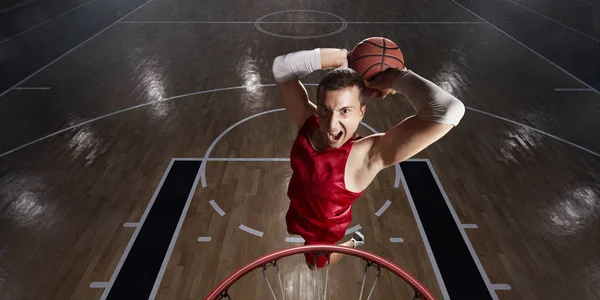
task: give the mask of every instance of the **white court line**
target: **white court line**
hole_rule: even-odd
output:
[[[210,237],[198,237],[197,241],[200,242],[208,242],[212,240],[212,238]]]
[[[379,132],[377,131],[372,127],[364,122],[361,121],[360,124],[364,126],[374,133],[375,134],[376,134]]]
[[[555,139],[572,146],[587,152],[600,158],[600,154],[584,147],[578,145],[566,140],[551,134],[545,132],[540,130],[518,122],[502,117],[473,108],[467,106],[466,109],[478,112],[485,115],[492,117],[517,125],[521,126],[534,131],[541,134]]]
[[[492,284],[492,288],[495,290],[510,290],[513,288],[510,285],[506,284]]]
[[[422,158],[408,158],[410,159],[406,159],[405,161],[414,162],[424,162],[429,160],[430,159]]]
[[[478,227],[478,225],[476,224],[460,224],[461,227],[465,229],[477,229]]]
[[[246,232],[259,237],[263,237],[264,233],[262,232],[249,227],[243,224],[241,224],[240,226],[239,224],[239,229],[240,229]]]
[[[345,24],[395,24],[404,25],[402,24],[411,25],[411,24],[418,25],[420,24],[425,25],[436,25],[465,24],[487,24],[484,22],[479,21],[465,22],[455,22],[451,21],[445,22],[439,22],[433,21],[429,22],[425,21],[421,22],[415,21],[416,22],[406,21],[373,21],[375,22],[351,21],[346,22],[338,21],[260,21],[261,24]],[[121,24],[255,24],[257,21],[120,21]]]
[[[600,6],[596,4],[586,1],[582,0],[576,0],[576,1],[587,4],[594,7],[599,8],[600,8]]]
[[[22,149],[60,134],[106,118],[139,108],[159,103],[178,99],[190,96],[198,95],[207,93],[241,89],[245,89],[247,86],[237,86],[233,87],[220,88],[195,92],[174,96],[129,107],[107,114],[82,122],[46,135],[0,154],[0,158]],[[528,126],[499,116],[476,109],[467,106],[466,109],[480,113],[503,120],[510,123],[531,129],[547,136],[558,140],[585,151],[596,156],[600,157],[600,154],[597,153],[578,145],[537,129]],[[400,180],[398,175],[396,176],[394,187],[399,187]],[[277,85],[273,84],[263,84],[256,86],[263,87],[273,87]],[[397,175],[400,172],[399,165],[395,165]],[[306,83],[305,86],[318,86],[318,84]],[[203,160],[203,158],[199,158],[196,160]]]
[[[172,158],[160,181],[139,222],[139,226],[135,230],[128,244],[119,261],[112,274],[107,287],[104,291],[100,299],[105,300],[107,297],[128,255],[152,207],[164,182],[172,167],[174,161]]]
[[[597,39],[593,37],[583,33],[577,30],[559,22],[553,19],[525,6],[521,4],[511,0],[507,0],[507,1],[516,5],[537,15],[549,20],[554,23],[559,25],[574,32],[590,39],[598,43],[600,42],[600,40]]]
[[[63,16],[75,10],[92,2],[96,0],[91,0],[89,1],[84,3],[73,8],[58,15],[54,17],[27,29],[16,34],[8,38],[1,41],[0,40],[0,44],[1,44],[16,37],[21,35],[34,29],[45,24]]]
[[[265,34],[277,37],[284,38],[298,39],[315,38],[320,38],[329,36],[334,35],[345,30],[347,26],[346,20],[342,17],[338,15],[328,12],[316,10],[283,10],[285,11],[280,11],[269,13],[260,17],[256,20],[254,24],[256,29]],[[262,28],[263,20],[271,16],[284,13],[288,13],[291,12],[307,12],[320,14],[324,14],[337,19],[341,22],[341,26],[337,30],[327,33],[319,35],[303,36],[294,36],[277,34],[269,31]]]
[[[13,90],[49,90],[52,88],[48,87],[14,87]]]
[[[30,3],[38,1],[39,0],[27,0],[29,1],[20,2],[22,3],[17,3],[9,7],[5,8],[1,10],[0,9],[0,14],[2,14],[11,10],[13,10],[25,5],[30,4]]]
[[[427,253],[436,277],[439,286],[443,296],[443,299],[450,300],[450,298],[443,280],[438,266],[434,256],[423,226],[418,213],[413,199],[402,171],[400,170],[400,175],[403,187],[406,195],[418,228],[419,232],[421,236]]]
[[[242,158],[238,157],[232,157],[230,158],[224,157],[222,158],[209,158],[205,160],[207,161],[211,161],[234,162],[257,162],[255,161],[262,162],[262,161],[269,162],[283,162],[290,161],[290,159],[288,158],[270,158],[266,157],[266,158],[243,157]],[[198,158],[189,157],[185,158],[173,158],[178,161],[180,160],[191,161],[204,161],[204,158],[200,157]]]
[[[395,175],[394,188],[398,188],[400,183],[400,178],[401,170],[400,165],[399,163],[394,165],[395,171]]]
[[[148,299],[153,300],[156,296],[160,284],[171,256],[183,224],[196,189],[200,178],[200,171],[198,171],[195,178],[184,207],[173,235],[166,254],[158,274],[152,290],[150,295]]]
[[[249,120],[262,115],[281,111],[285,111],[285,108],[281,108],[279,109],[275,109],[258,113],[245,118],[237,122],[229,127],[220,134],[211,144],[207,150],[204,156],[203,161],[207,161],[208,157],[215,146],[222,137],[238,125],[243,123]],[[206,163],[201,165],[200,171],[202,187],[207,187],[205,171],[206,169]]]
[[[47,139],[57,135],[83,126],[90,123],[135,109],[159,103],[178,99],[190,96],[203,94],[207,93],[216,92],[246,88],[245,86],[238,86],[234,87],[230,87],[207,90],[184,94],[166,98],[141,104],[126,108],[107,114],[82,122],[63,129],[57,131],[21,145],[6,152],[0,154],[0,158],[7,155],[31,145]],[[275,84],[262,84],[261,87],[275,86]],[[0,93],[0,97],[2,96]]]
[[[93,35],[89,38],[69,50],[44,66],[26,77],[11,87],[0,93],[0,98],[3,96],[15,87],[20,86],[24,82],[28,80],[54,63],[69,54],[83,45],[92,39],[101,34],[108,29],[130,15],[146,5],[152,0],[148,0],[148,1],[144,3],[138,7],[122,17],[110,25]]]
[[[285,240],[285,242],[292,243],[302,243],[306,241],[301,237],[286,237]]]
[[[563,92],[593,92],[593,90],[588,88],[555,88],[554,91]]]
[[[188,157],[173,157],[172,159],[176,161],[203,161],[203,159],[202,158]]]
[[[103,288],[103,289],[107,288],[109,283],[107,282],[91,282],[89,286],[91,288]]]
[[[210,200],[209,202],[210,204],[220,216],[224,216],[226,214],[214,200]]]
[[[600,91],[597,90],[590,85],[585,82],[567,71],[555,63],[540,54],[534,50],[513,37],[496,26],[489,22],[484,19],[472,11],[456,1],[452,0],[452,1],[466,10],[500,32],[512,40],[516,42],[536,55],[552,65],[582,84],[591,89],[596,93],[600,95]]]
[[[205,153],[204,157],[200,160],[207,161],[212,160],[208,157],[214,148],[217,143],[230,131],[241,124],[253,118],[267,114],[276,112],[285,111],[285,108],[280,108],[261,112],[247,117],[237,122],[226,129],[213,141]],[[202,187],[207,187],[206,176],[206,163],[202,164],[200,169],[201,173],[201,179]],[[374,128],[363,122],[359,123],[366,127],[374,133],[378,133]],[[396,169],[396,183],[399,182],[399,175],[398,171],[399,169],[399,165]],[[246,161],[247,158],[237,158],[241,161]],[[228,158],[218,158],[224,161]],[[232,158],[234,162],[236,158]],[[285,161],[282,157],[281,161]]]
[[[252,21],[121,21],[118,23],[123,24],[253,24],[256,22]]]
[[[381,207],[375,214],[378,217],[380,217],[387,209],[391,204],[392,202],[390,200],[386,200],[386,201]]]
[[[359,223],[358,225],[356,225],[352,227],[347,229],[345,233],[345,235],[353,234],[355,232],[363,228],[361,226]]]
[[[404,239],[399,237],[392,237],[388,240],[390,240],[390,242],[395,243],[400,243],[404,242]]]
[[[395,171],[395,175],[394,188],[398,188],[400,184],[400,176],[401,170],[400,165],[399,163],[394,165]],[[418,158],[411,158],[409,159],[404,160],[407,161],[424,161],[428,159]]]
[[[440,22],[432,21],[380,21],[368,22],[354,21],[352,22],[348,21],[347,24],[401,24],[412,25],[410,24],[419,25],[442,25],[459,24],[463,25],[464,24],[485,24],[485,22],[473,21],[438,21]]]
[[[487,274],[478,257],[476,252],[469,239],[464,228],[460,225],[461,223],[456,212],[445,191],[430,161],[426,161],[427,164],[442,195],[461,234],[478,269],[487,287],[490,294],[494,300],[499,300],[494,290]]]
[[[134,228],[139,226],[139,223],[135,222],[127,222],[123,224],[123,227],[132,228]]]

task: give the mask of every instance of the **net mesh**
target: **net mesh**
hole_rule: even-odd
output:
[[[325,299],[332,297],[338,300],[340,291],[352,295],[350,299],[372,299],[389,298],[392,294],[395,299],[435,299],[425,288],[425,296],[419,291],[419,287],[413,287],[415,282],[420,285],[414,278],[407,280],[403,278],[399,278],[398,274],[377,262],[361,257],[346,257],[338,264],[332,267],[329,263],[323,268],[319,269],[315,268],[309,269],[305,262],[303,253],[310,253],[305,251],[294,255],[278,257],[249,269],[256,270],[260,269],[260,272],[247,272],[240,276],[232,275],[235,279],[221,286],[222,290],[215,289],[217,297],[210,296],[205,299],[245,299],[249,298],[262,299]],[[313,251],[315,260],[320,256],[329,256],[321,251]],[[239,284],[244,281],[248,281],[244,289],[237,289],[235,282]],[[247,286],[256,286],[255,290],[249,291]],[[248,295],[251,291],[255,295]]]

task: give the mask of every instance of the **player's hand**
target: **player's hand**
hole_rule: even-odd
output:
[[[395,94],[396,92],[393,88],[393,83],[400,70],[398,69],[392,69],[390,68],[379,74],[373,78],[369,81],[365,81],[366,88],[364,93],[368,96],[383,99],[390,94]]]
[[[351,52],[345,49],[340,49],[342,53],[341,56],[342,56],[340,68],[341,67],[347,68],[349,65],[349,60]]]
[[[325,70],[340,67],[348,67],[348,50],[344,49],[328,48],[320,48],[321,69]]]
[[[347,68],[349,67],[349,63],[351,59],[351,54],[352,52],[345,49],[341,49],[346,53],[346,59],[343,64],[342,67],[346,67]]]

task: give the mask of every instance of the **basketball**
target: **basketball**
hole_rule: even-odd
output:
[[[358,43],[351,52],[349,59],[349,67],[358,72],[365,81],[369,81],[380,73],[390,68],[404,68],[404,60],[403,55],[397,44],[387,38],[381,37],[370,37]],[[382,94],[379,90],[368,89],[364,93],[369,97],[378,97]]]
[[[387,38],[381,37],[371,37],[362,41],[355,46],[351,53],[349,61],[349,67],[359,73],[364,80],[369,81],[378,74],[390,68],[404,68],[404,60],[403,55],[397,44]]]

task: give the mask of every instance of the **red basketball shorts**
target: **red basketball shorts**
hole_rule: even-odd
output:
[[[290,207],[286,215],[286,219],[287,231],[291,234],[296,234],[301,236],[305,241],[305,245],[317,244],[334,245],[340,240],[342,239],[345,233],[345,229],[339,229],[339,226],[334,226],[332,227],[339,230],[332,231],[330,227],[326,229],[314,226],[296,212],[296,210]],[[314,253],[305,253],[306,262],[311,265],[315,265],[319,268],[326,266],[330,253],[324,253],[325,255]]]

